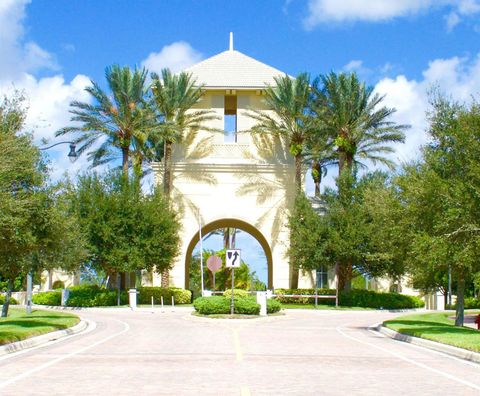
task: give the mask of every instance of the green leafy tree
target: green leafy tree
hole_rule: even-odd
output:
[[[395,150],[388,144],[404,141],[404,130],[408,127],[404,125],[399,125],[390,120],[395,109],[382,106],[383,97],[373,92],[373,87],[368,87],[360,81],[355,73],[343,73],[337,74],[333,72],[327,75],[318,77],[313,84],[314,99],[313,107],[321,122],[323,131],[333,139],[338,161],[339,177],[344,177],[343,173],[353,176],[357,167],[366,165],[362,162],[368,160],[374,163],[380,163],[392,168],[393,164],[387,155]],[[352,277],[352,270],[351,263],[340,261],[338,267],[344,277],[341,282],[346,288],[350,288],[350,281]]]
[[[146,83],[147,71],[136,69],[132,72],[129,67],[122,67],[114,65],[106,68],[105,75],[110,93],[105,92],[96,82],[91,81],[91,86],[85,88],[93,100],[93,104],[77,101],[73,101],[70,105],[71,120],[76,125],[63,128],[57,132],[55,136],[68,135],[73,135],[76,143],[80,145],[78,149],[79,154],[87,153],[93,167],[117,160],[120,153],[123,173],[128,174],[129,167],[132,163],[136,174],[140,172],[142,164],[151,154],[149,150],[148,141],[150,134],[157,128],[157,122],[154,113],[148,104],[146,98],[148,87]],[[101,142],[100,147],[94,146]]]
[[[10,298],[15,279],[30,272],[59,267],[70,269],[78,268],[82,261],[82,237],[77,226],[65,207],[62,196],[57,194],[57,190],[46,185],[48,175],[39,151],[33,144],[30,135],[21,133],[25,117],[25,111],[22,107],[22,96],[14,96],[13,99],[4,99],[0,106],[0,273],[0,277],[7,280],[7,295],[2,311],[2,316],[7,316]]]
[[[294,208],[289,218],[290,240],[290,246],[288,252],[290,262],[294,264],[298,269],[307,270],[314,270],[318,269],[322,266],[332,266],[332,262],[324,250],[325,245],[324,242],[327,236],[327,229],[326,224],[321,217],[314,210],[308,198],[304,194],[300,194],[296,199]]]
[[[468,106],[451,102],[442,96],[435,93],[432,99],[432,110],[429,116],[429,132],[432,142],[424,148],[422,162],[406,167],[404,173],[398,180],[398,186],[407,209],[407,216],[410,221],[410,228],[415,231],[411,249],[413,253],[410,261],[411,271],[414,275],[418,273],[427,279],[432,279],[437,274],[444,274],[450,269],[457,288],[457,300],[456,325],[463,326],[464,314],[464,296],[467,284],[471,283],[473,274],[479,271],[480,237],[480,201],[477,196],[480,189],[480,106],[475,102]]]
[[[129,181],[115,170],[102,177],[95,174],[88,174],[80,177],[76,186],[71,186],[71,196],[72,204],[88,242],[89,260],[92,267],[107,274],[111,279],[115,273],[155,269],[159,273],[172,266],[173,260],[178,253],[179,238],[178,234],[179,224],[177,215],[161,192],[156,190],[151,194],[146,195],[142,193],[136,180]]]

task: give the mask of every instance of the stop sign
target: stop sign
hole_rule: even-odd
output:
[[[210,256],[207,260],[207,268],[213,273],[214,273],[221,269],[222,265],[222,261],[220,257],[216,256]]]

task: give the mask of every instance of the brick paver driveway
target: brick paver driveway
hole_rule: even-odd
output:
[[[192,317],[189,310],[177,308],[173,313],[143,309],[135,312],[125,309],[112,309],[81,311],[81,317],[92,322],[88,331],[53,344],[6,357],[0,359],[0,394],[7,395],[271,395],[480,395],[480,365],[463,361],[421,348],[388,339],[366,328],[371,325],[400,314],[374,311],[288,311],[285,316],[253,320],[215,320]]]

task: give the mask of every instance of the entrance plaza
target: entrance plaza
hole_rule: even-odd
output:
[[[0,395],[222,395],[396,395],[478,395],[480,391],[480,366],[436,352],[387,338],[367,327],[400,314],[377,311],[337,311],[289,310],[286,315],[259,319],[206,319],[192,316],[189,308],[175,308],[174,312],[148,309],[133,311],[126,309],[90,309],[80,312],[80,316],[91,323],[85,332],[43,347],[5,356],[0,358]]]

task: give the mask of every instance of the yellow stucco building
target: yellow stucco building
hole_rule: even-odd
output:
[[[290,271],[286,254],[289,242],[287,225],[289,212],[294,200],[294,168],[293,158],[281,140],[268,136],[253,135],[249,132],[255,121],[247,114],[253,109],[269,112],[262,102],[262,95],[266,85],[275,85],[274,77],[286,74],[235,50],[231,44],[230,49],[203,61],[187,69],[197,83],[204,85],[205,93],[197,108],[211,110],[217,118],[205,125],[207,130],[188,135],[181,144],[176,144],[173,156],[173,199],[181,211],[181,251],[170,274],[170,285],[189,288],[190,259],[194,248],[199,239],[199,224],[202,224],[202,235],[219,228],[234,227],[247,232],[257,239],[264,250],[268,266],[268,287],[289,287]],[[153,165],[157,183],[162,183],[161,162]],[[154,276],[153,285],[160,285],[160,276]]]

